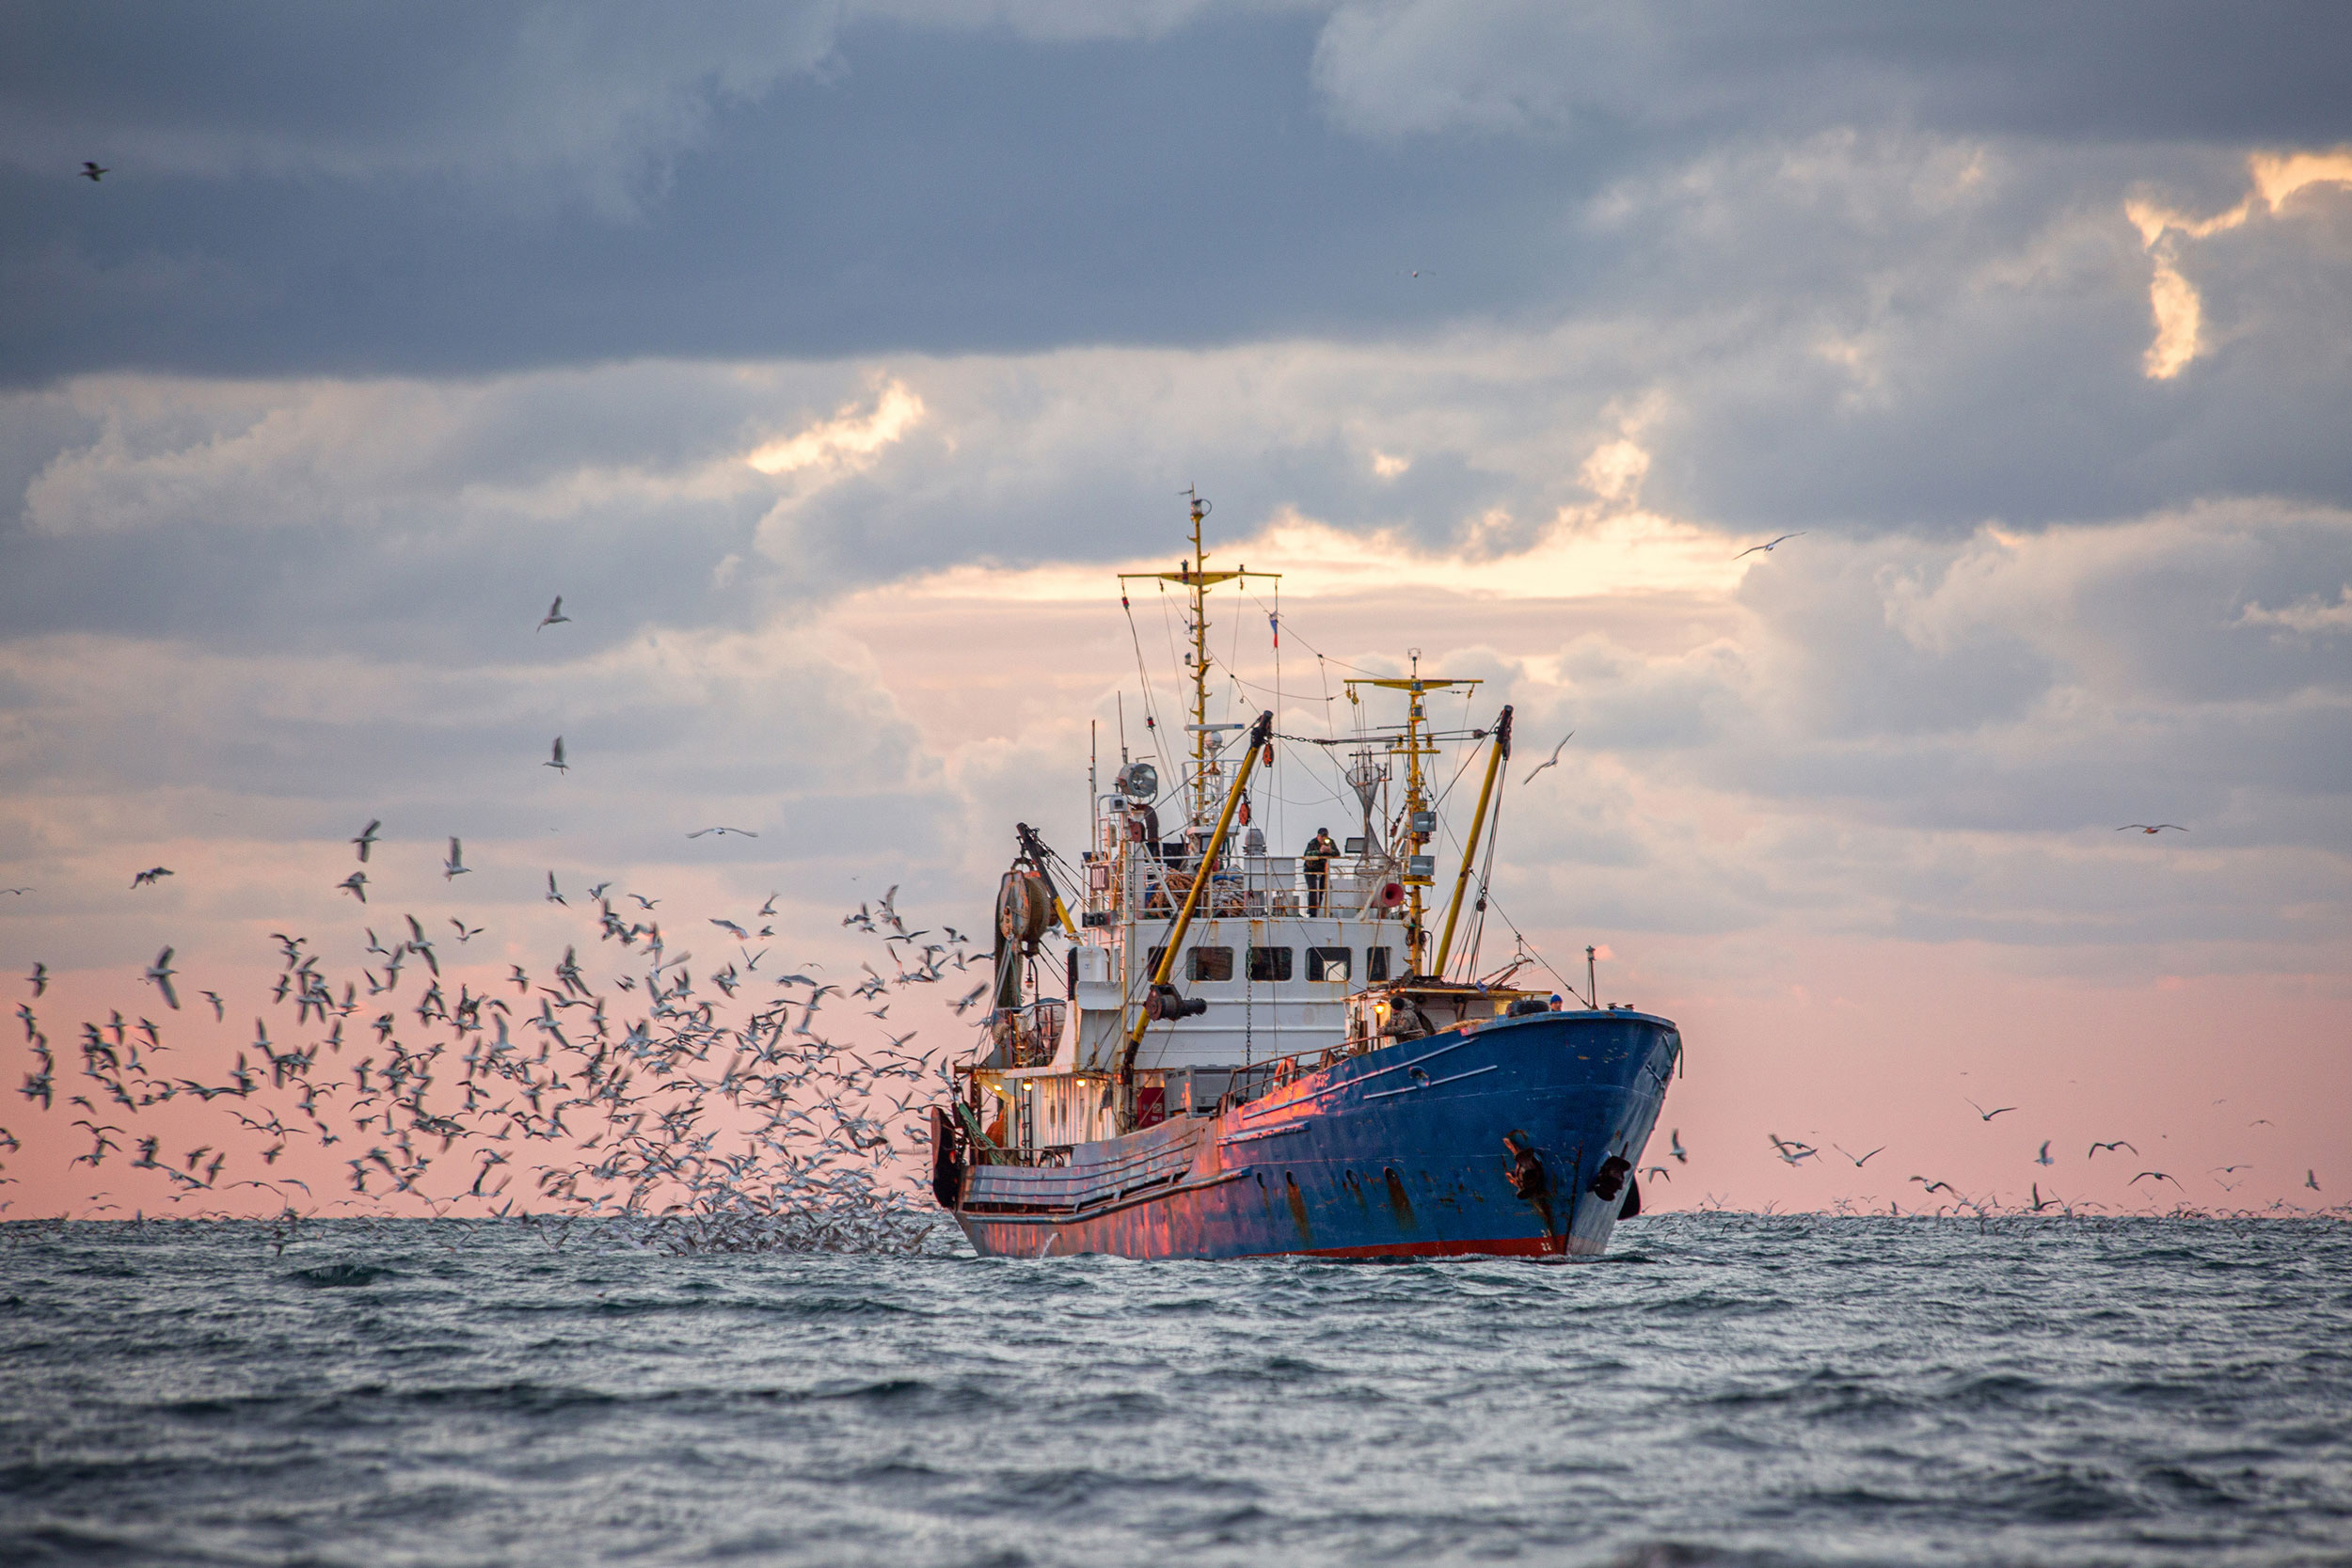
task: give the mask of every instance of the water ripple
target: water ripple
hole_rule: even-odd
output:
[[[0,1227],[0,1562],[578,1564],[583,1561],[1006,1564],[1481,1562],[1502,1559],[1616,1568],[1780,1568],[1811,1563],[2299,1564],[2352,1560],[2352,1232],[2327,1222],[1938,1222],[1668,1216],[1630,1224],[1608,1265],[1058,1262],[555,1251],[526,1232],[426,1225],[319,1226],[278,1253],[262,1227]]]

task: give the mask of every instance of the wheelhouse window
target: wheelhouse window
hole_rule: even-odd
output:
[[[1338,947],[1311,947],[1308,950],[1307,977],[1310,981],[1346,981],[1352,977],[1352,949],[1343,946]]]
[[[1384,982],[1391,978],[1391,949],[1384,946],[1374,946],[1366,950],[1366,980],[1371,983]]]
[[[1187,951],[1187,974],[1189,979],[1196,982],[1232,981],[1233,974],[1233,950],[1227,946],[1196,946]]]
[[[1252,946],[1248,950],[1248,978],[1252,983],[1282,982],[1292,980],[1294,970],[1294,950],[1288,946]]]

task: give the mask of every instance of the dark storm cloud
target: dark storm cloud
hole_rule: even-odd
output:
[[[1564,230],[1563,215],[1607,181],[1670,164],[1717,140],[1860,122],[1997,135],[2186,144],[2256,136],[2325,140],[2351,123],[2343,95],[2322,90],[2352,28],[2336,9],[2268,9],[2257,24],[2223,8],[1987,8],[1954,13],[1834,6],[1765,15],[1742,8],[1383,8],[1338,14],[1214,8],[1171,31],[1037,39],[1009,26],[847,19],[829,7],[698,11],[691,27],[624,8],[53,8],[12,11],[0,94],[11,144],[0,277],[40,309],[9,312],[0,362],[17,382],[126,366],[228,373],[468,372],[649,355],[750,356],[1025,349],[1078,341],[1193,343],[1299,333],[1387,334],[1454,315],[1573,308],[1584,277],[1626,261],[1607,242]],[[79,157],[118,166],[104,188],[70,178]]]

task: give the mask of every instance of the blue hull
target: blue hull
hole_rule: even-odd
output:
[[[1291,1255],[1363,1259],[1486,1254],[1584,1258],[1600,1254],[1627,1200],[1629,1167],[1637,1167],[1680,1053],[1679,1034],[1668,1020],[1633,1012],[1585,1011],[1497,1020],[1375,1050],[1299,1076],[1254,1101],[1214,1116],[1187,1117],[1073,1150],[1068,1166],[979,1165],[965,1173],[955,1216],[982,1255],[1220,1259]]]

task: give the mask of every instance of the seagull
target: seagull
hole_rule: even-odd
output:
[[[1575,732],[1571,730],[1563,738],[1548,760],[1530,772],[1522,781],[1523,785],[1539,773],[1556,765],[1557,761],[1568,739],[1572,738]]]
[[[0,894],[14,895],[27,895],[37,890],[27,887],[12,887],[0,890]]]
[[[2315,1191],[2322,1190],[2316,1180],[2314,1168],[2307,1168],[2307,1174],[2305,1185],[2308,1189]]]
[[[1767,543],[1754,546],[1736,555],[1733,560],[1742,559],[1747,554],[1759,551],[1772,552],[1779,544],[1793,538],[1804,536],[1804,530],[1797,532],[1784,534]]]
[[[171,1009],[178,1010],[180,1006],[170,978],[176,972],[169,966],[174,949],[167,945],[146,972],[143,977],[158,986]]]
[[[340,889],[350,892],[363,904],[367,902],[365,885],[368,879],[364,871],[356,871],[337,885]]]
[[[218,994],[211,990],[207,990],[199,992],[212,1006],[217,1021],[225,1020],[225,1012],[222,1000]]]
[[[369,861],[372,845],[377,841],[377,831],[381,825],[380,819],[373,819],[363,829],[361,833],[350,841],[358,847],[358,859],[363,863]]]
[[[2144,1171],[2135,1176],[2128,1184],[2136,1184],[2137,1180],[2152,1178],[2173,1182],[2176,1187],[2180,1185],[2177,1180],[2167,1173],[2156,1171]]]
[[[2102,1150],[2111,1151],[2120,1148],[2129,1149],[2137,1155],[2137,1151],[2135,1146],[2122,1139],[2110,1142],[2091,1144],[2086,1155],[2087,1159]]]
[[[1774,1146],[1778,1155],[1784,1162],[1794,1165],[1805,1158],[1818,1157],[1818,1149],[1800,1141],[1784,1140],[1773,1134],[1768,1132],[1768,1139]]]
[[[481,934],[483,927],[467,927],[460,919],[452,916],[451,923],[458,931],[460,942],[469,942],[471,935]]]
[[[563,771],[568,771],[568,766],[565,760],[564,738],[560,736],[553,740],[551,758],[542,765]]]
[[[2030,1212],[2038,1213],[2049,1208],[2059,1206],[2057,1199],[2044,1200],[2040,1197],[2037,1182],[2032,1184],[2033,1200]]]
[[[1670,1130],[1670,1153],[1678,1163],[1687,1164],[1689,1157],[1687,1149],[1681,1145],[1677,1129]]]
[[[545,899],[567,906],[567,900],[559,893],[555,874],[550,870],[548,874],[548,891]]]
[[[1977,1110],[1982,1120],[1988,1122],[1999,1115],[2013,1111],[2016,1107],[2002,1107],[1987,1111],[1972,1100],[1966,1101]]]
[[[33,972],[28,977],[28,981],[33,987],[36,999],[44,994],[49,976],[45,962],[37,962]]]
[[[2138,823],[2119,826],[2115,831],[2122,832],[2137,830],[2145,834],[2153,835],[2167,830],[2179,831],[2190,831],[2181,825],[2162,823],[2153,825]]]
[[[1833,1145],[1839,1152],[1849,1158],[1857,1168],[1864,1166],[1869,1159],[1879,1152],[1883,1152],[1884,1145],[1858,1157],[1837,1146]]]
[[[731,920],[713,918],[709,923],[728,931],[739,940],[748,940],[748,932],[741,927]]]
[[[755,832],[722,826],[717,826],[687,833],[687,838],[693,839],[709,834],[724,835],[730,833],[735,833],[741,836],[755,837],[760,835]]]
[[[570,618],[562,613],[563,597],[559,594],[554,599],[547,614],[534,629],[536,631],[551,625],[570,623]]]
[[[660,900],[646,898],[641,895],[632,893],[628,895],[639,903],[643,909],[649,911],[654,910]]]
[[[135,888],[142,885],[156,885],[160,878],[176,875],[170,868],[158,866],[135,874],[131,887]]]
[[[2042,1144],[2034,1163],[2046,1167],[2055,1164],[2054,1161],[2050,1154],[2050,1141],[2045,1140]]]
[[[1958,1195],[1958,1190],[1947,1183],[1940,1180],[1931,1181],[1922,1176],[1915,1175],[1907,1180],[1911,1181],[1922,1183],[1924,1192],[1930,1195],[1939,1190],[1952,1192]]]
[[[100,182],[103,175],[113,171],[108,167],[101,166],[93,161],[85,161],[79,176],[88,180],[93,183]]]
[[[449,847],[444,867],[445,879],[453,879],[456,875],[467,874],[472,869],[462,864],[462,847],[460,838],[453,835],[449,840]]]

